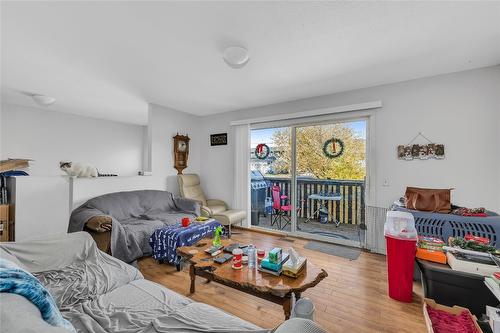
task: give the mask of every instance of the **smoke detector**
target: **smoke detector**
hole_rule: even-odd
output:
[[[250,59],[247,49],[241,46],[231,46],[226,48],[223,52],[223,58],[227,65],[234,69],[238,69],[243,67],[247,64]]]
[[[31,94],[31,98],[35,101],[35,103],[41,106],[49,106],[55,103],[56,99],[53,97],[43,95],[39,94]]]

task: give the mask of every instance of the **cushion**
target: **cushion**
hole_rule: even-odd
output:
[[[198,175],[194,174],[188,174],[184,175],[179,175],[179,180],[180,192],[183,197],[186,198],[198,201],[205,206],[207,205],[207,200],[201,187],[200,182]]]
[[[219,221],[221,224],[226,225],[238,223],[245,219],[246,215],[245,211],[241,210],[231,209],[232,210],[227,210],[213,215],[213,218]]]
[[[42,319],[39,309],[25,297],[16,294],[6,293],[2,293],[0,309],[0,317],[1,327],[3,332],[22,332],[45,333],[68,333],[68,331],[61,327],[56,327],[51,325]],[[20,314],[22,314],[22,320],[20,320]]]
[[[215,215],[223,212],[226,211],[226,206],[224,205],[211,205],[209,206],[208,206],[212,212],[213,215]]]

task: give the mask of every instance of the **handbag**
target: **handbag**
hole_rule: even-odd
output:
[[[423,211],[443,213],[450,213],[451,209],[451,189],[430,189],[411,187],[407,187],[405,194],[405,207],[408,209]]]

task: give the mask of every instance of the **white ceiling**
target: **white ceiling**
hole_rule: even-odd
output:
[[[135,123],[145,123],[147,119],[147,101],[199,115],[204,115],[320,95],[392,82],[492,65],[500,64],[500,2],[207,2],[46,2],[1,2],[1,75],[2,97],[5,102],[33,106],[33,102],[20,91],[51,95],[58,100],[50,109]],[[251,59],[247,66],[238,70],[229,68],[221,58],[223,47],[239,43],[249,49]]]

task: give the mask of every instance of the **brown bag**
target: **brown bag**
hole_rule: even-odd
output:
[[[428,189],[412,187],[407,187],[405,194],[406,204],[406,208],[414,210],[434,212],[445,213],[449,213],[451,210],[450,193],[451,189]]]

